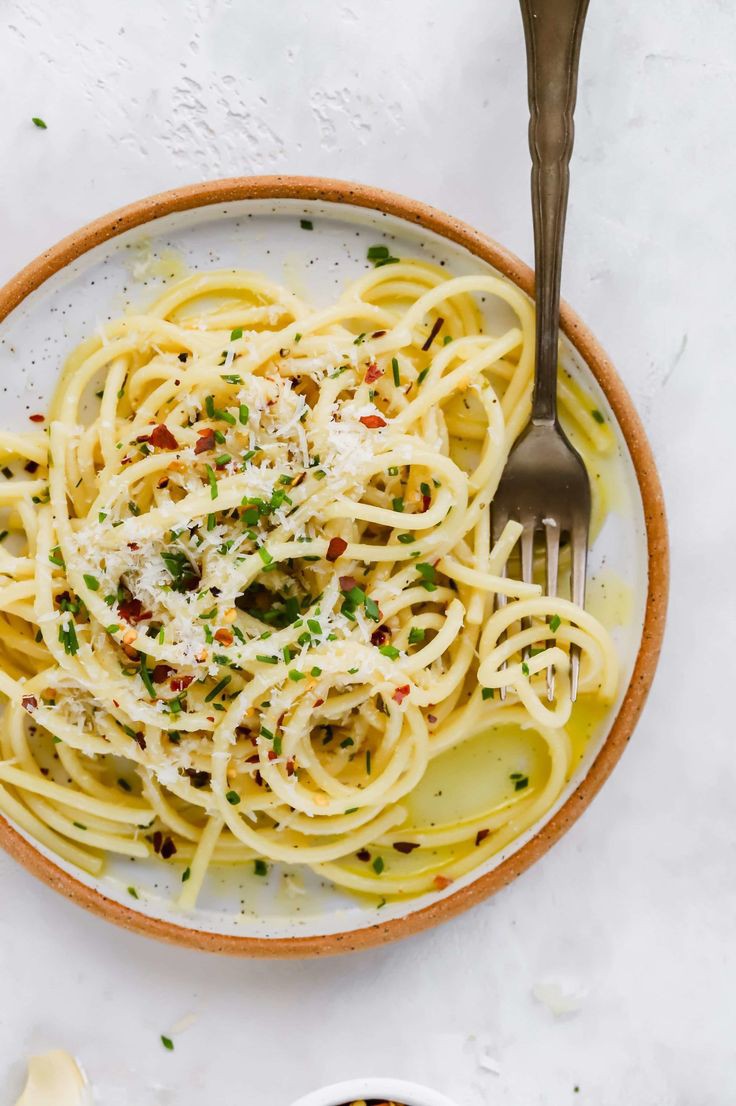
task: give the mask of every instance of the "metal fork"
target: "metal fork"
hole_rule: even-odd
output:
[[[574,130],[573,121],[581,40],[588,0],[520,0],[526,41],[530,114],[529,141],[532,160],[531,182],[536,278],[535,380],[530,421],[510,452],[492,507],[493,541],[497,540],[510,518],[523,525],[520,541],[522,579],[532,583],[535,535],[542,532],[546,549],[546,588],[549,595],[557,595],[560,542],[567,535],[571,548],[571,596],[575,604],[584,605],[591,498],[589,478],[584,463],[563,432],[557,417],[557,369],[561,265]],[[578,646],[571,646],[571,698],[575,700],[578,687],[580,658]],[[554,699],[554,670],[547,670],[547,699]],[[497,607],[505,605],[506,597],[496,596]]]

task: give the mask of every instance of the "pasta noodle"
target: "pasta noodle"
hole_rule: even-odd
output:
[[[192,908],[211,864],[247,864],[263,875],[271,862],[308,866],[343,888],[389,897],[442,889],[524,832],[556,802],[570,774],[569,646],[582,649],[580,694],[609,702],[617,691],[617,660],[609,634],[593,616],[503,572],[520,530],[511,522],[491,550],[489,508],[510,447],[529,416],[534,320],[529,301],[512,284],[490,275],[449,278],[435,266],[379,256],[380,263],[328,307],[316,310],[260,275],[235,269],[196,274],[169,287],[147,311],[109,322],[72,354],[47,415],[28,433],[0,434],[7,479],[0,487],[0,511],[8,534],[0,545],[0,690],[7,700],[0,738],[0,811],[61,858],[96,875],[109,852],[182,864],[181,905]],[[511,777],[505,800],[477,815],[449,823],[413,825],[406,802],[435,757],[492,726],[520,725],[545,743],[549,770],[539,778]],[[565,416],[583,428],[590,450],[604,448],[608,439],[572,387],[561,387]],[[500,334],[487,333],[476,297],[502,301],[513,323]],[[547,702],[545,674],[556,667],[556,700]],[[498,593],[509,601],[493,611]]]

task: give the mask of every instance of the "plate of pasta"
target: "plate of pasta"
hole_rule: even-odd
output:
[[[534,343],[530,272],[497,244],[432,209],[374,189],[304,178],[247,178],[198,186],[151,198],[88,226],[31,264],[0,293],[0,333],[5,385],[0,490],[0,842],[49,884],[116,922],[182,944],[251,955],[298,955],[346,950],[390,939],[446,918],[509,882],[558,838],[606,778],[629,736],[653,676],[662,632],[667,581],[667,543],[661,494],[647,441],[623,387],[590,333],[564,308],[559,395],[562,421],[591,473],[594,511],[586,610],[513,572],[518,527],[511,522],[493,547],[489,536],[493,494],[510,448],[528,418]],[[573,705],[567,677],[570,646],[582,652],[580,693]],[[545,673],[552,658],[558,675],[554,701],[547,699]]]

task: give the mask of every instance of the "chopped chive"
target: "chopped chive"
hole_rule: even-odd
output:
[[[365,754],[366,764],[366,771],[367,775],[371,775],[371,754],[370,750],[366,750],[366,756]]]
[[[273,562],[273,558],[264,545],[258,548],[258,554],[260,558],[264,565],[268,566]]]
[[[172,1051],[174,1050],[174,1044],[172,1040],[168,1037],[164,1035],[161,1035],[161,1042],[165,1049]]]
[[[107,515],[107,513],[103,511],[100,511],[98,515],[98,522],[101,523],[106,519]]]
[[[322,674],[322,669],[317,666],[313,666],[310,672],[311,676],[317,678]]]
[[[373,859],[372,866],[375,872],[380,875],[383,871],[385,866],[383,858],[378,856]]]
[[[125,792],[131,792],[132,788],[129,782],[123,778],[119,778],[117,782],[118,786]]]
[[[157,698],[153,685],[150,672],[147,666],[147,659],[145,655],[141,654],[139,669],[139,673],[143,683],[150,697],[153,699]]]
[[[113,635],[119,631],[120,627],[118,624],[111,624],[106,627],[106,631],[109,635]]]
[[[515,774],[516,778],[514,780],[514,790],[519,791],[527,788],[529,781],[528,776]]]
[[[32,117],[32,122],[37,128],[42,129],[47,129],[47,124],[42,118],[38,117]]]
[[[597,409],[591,410],[591,414],[595,421],[602,425],[606,421],[602,413]]]
[[[215,465],[218,467],[222,467],[228,464],[232,459],[230,454],[224,453],[215,458]]]
[[[239,407],[239,422],[243,425],[247,425],[249,418],[249,409],[247,405],[241,403]]]
[[[139,899],[139,895],[137,889],[130,885],[127,889],[129,895],[135,899]]]
[[[412,543],[416,540],[414,535],[407,533],[404,533],[397,535],[397,539],[400,543],[404,544],[408,544]]]
[[[241,802],[241,798],[239,794],[234,790],[230,790],[226,793],[225,797],[227,801],[230,805],[237,805]]]
[[[280,662],[278,657],[263,655],[256,655],[255,659],[260,662],[264,663],[273,664],[277,664]]]
[[[306,674],[301,672],[297,670],[290,670],[288,674],[290,681],[297,682],[305,678],[306,678]]]
[[[426,377],[429,371],[429,367],[424,368],[418,375],[416,383],[419,387]]]
[[[403,513],[405,504],[403,497],[397,497],[392,499],[392,507],[395,512]]]
[[[398,361],[396,357],[392,357],[392,371],[394,384],[398,387],[401,383],[399,367]]]
[[[214,500],[218,497],[218,488],[217,479],[213,469],[208,463],[205,467],[206,469],[210,489],[211,499]]]
[[[388,470],[388,474],[391,476],[398,476],[399,472],[399,468],[396,466],[391,466]]]
[[[422,586],[428,591],[433,591],[437,589],[436,580],[436,570],[431,564],[425,563],[417,563],[415,567],[422,579]]]
[[[527,676],[529,675],[529,668],[527,663],[526,662],[522,662],[521,669],[523,674]]]
[[[383,645],[378,647],[379,653],[389,658],[394,660],[398,658],[400,654],[399,649],[392,645],[388,644],[389,645]]]
[[[391,255],[388,247],[384,245],[373,245],[368,248],[367,253],[367,259],[375,261],[383,258],[387,258]]]
[[[408,640],[409,644],[417,644],[422,642],[425,637],[425,632],[424,628],[418,627],[412,627],[409,634]]]
[[[99,590],[99,581],[94,575],[84,574],[83,577],[85,583],[90,590],[95,591]]]
[[[205,698],[205,702],[212,702],[224,689],[231,681],[232,677],[228,675],[220,680]]]
[[[259,858],[254,861],[254,872],[256,876],[265,877],[268,873],[268,866],[266,862],[262,859]]]
[[[243,329],[239,327],[232,329],[230,336],[230,340],[234,341],[243,337]]]
[[[486,701],[490,699],[494,699],[494,689],[485,687],[481,690],[482,700]]]
[[[558,615],[554,615],[551,619],[549,623],[549,627],[551,632],[555,633],[558,629],[561,623],[561,619]]]
[[[191,869],[188,865],[182,874],[181,881],[186,883],[190,879],[191,875]]]
[[[312,220],[306,219],[300,219],[300,225],[301,229],[308,231],[313,231],[313,224]]]

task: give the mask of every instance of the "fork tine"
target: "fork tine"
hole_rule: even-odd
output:
[[[558,564],[559,560],[560,529],[558,524],[553,518],[544,518],[543,523],[545,528],[546,548],[546,590],[548,596],[553,597],[557,595]],[[547,669],[547,697],[550,702],[554,700],[555,684],[554,666],[550,665]],[[550,646],[554,642],[548,641],[546,645]]]
[[[526,583],[533,583],[534,528],[534,521],[526,519],[520,541],[522,580]],[[531,619],[527,618],[521,620],[521,630],[528,629],[531,625]],[[525,648],[522,655],[525,661],[529,655],[529,649]]]
[[[572,564],[571,569],[571,597],[573,602],[580,607],[584,607],[585,599],[587,560],[588,530],[587,519],[577,519],[573,523],[570,534]],[[580,650],[578,646],[573,645],[570,652],[571,660],[571,700],[575,702],[577,694],[579,677],[580,657]]]
[[[499,539],[508,521],[508,512],[502,510],[494,505],[491,512],[492,534],[492,539],[494,546]],[[495,597],[494,608],[496,610],[503,608],[507,602],[507,596],[496,593]],[[499,697],[501,701],[505,701],[506,697],[506,690],[503,686],[499,688]],[[499,576],[506,577],[506,563],[499,570]],[[506,636],[505,632],[499,636],[499,642],[503,641]],[[506,663],[502,663],[501,668],[504,669],[507,667]]]

